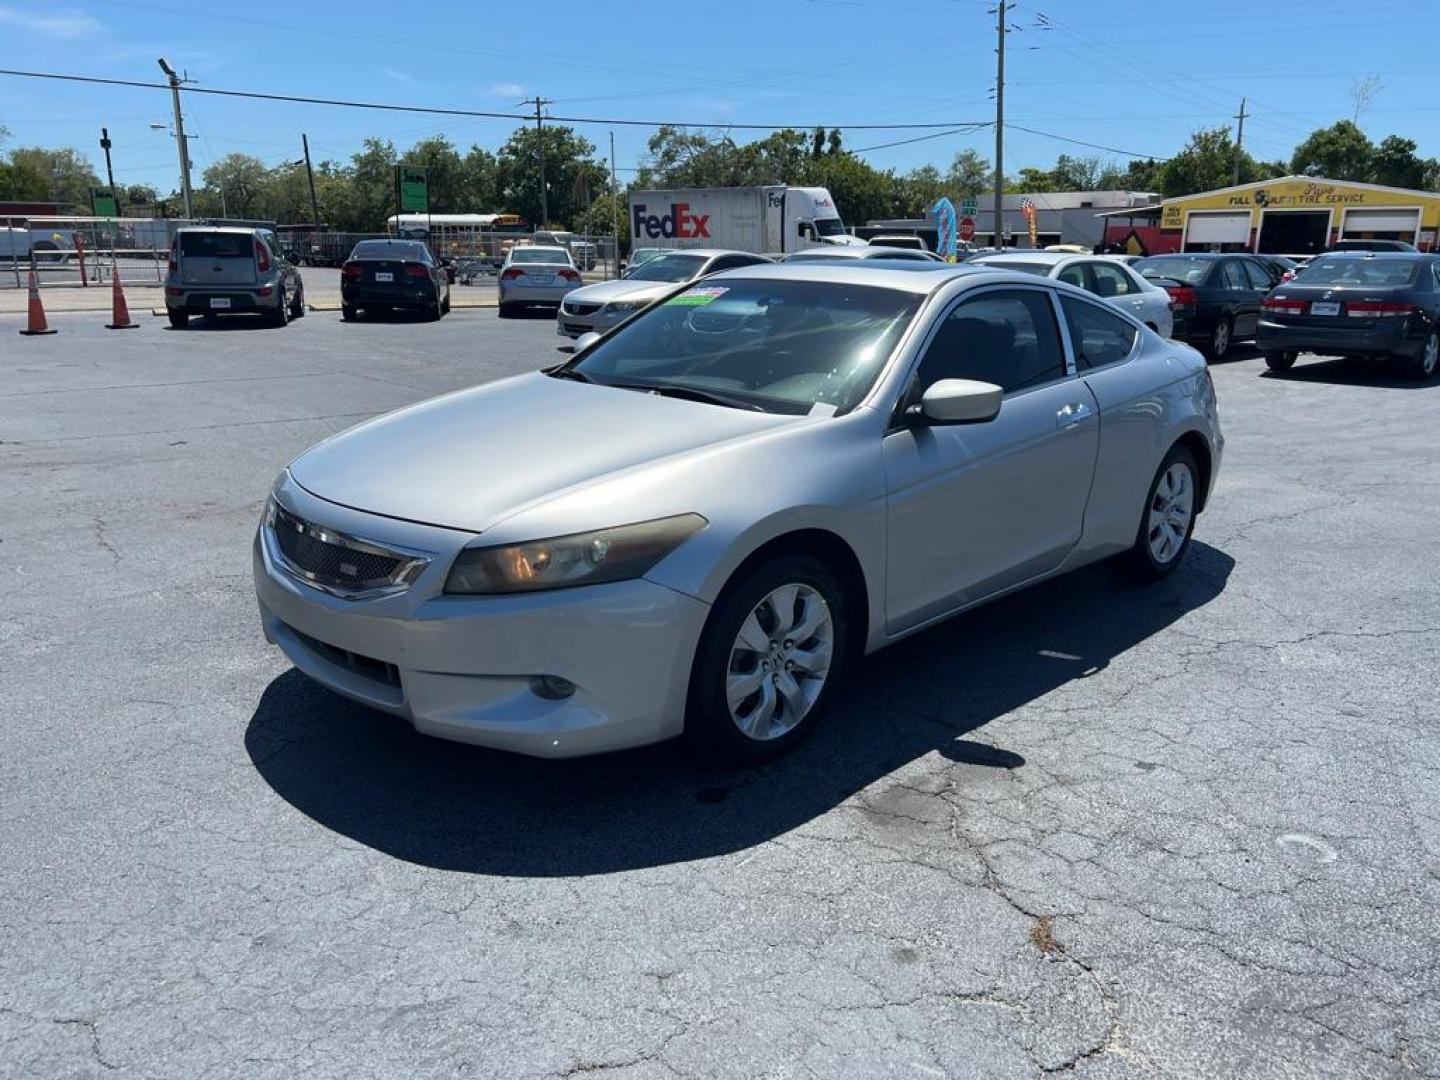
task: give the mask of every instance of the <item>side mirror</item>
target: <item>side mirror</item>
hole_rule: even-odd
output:
[[[997,416],[1001,407],[1004,391],[1000,386],[986,382],[963,379],[944,379],[936,382],[925,390],[917,407],[912,405],[911,413],[917,412],[927,421],[938,424],[959,424],[988,422]]]
[[[598,332],[590,331],[583,334],[577,339],[573,350],[578,353],[588,348],[600,340],[601,336]]]

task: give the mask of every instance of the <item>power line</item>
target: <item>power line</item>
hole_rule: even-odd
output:
[[[896,141],[846,151],[854,155],[946,137],[961,134],[967,134],[993,126],[989,123],[974,123],[963,127]]]
[[[553,122],[654,128],[669,127],[717,128],[770,131],[787,128],[807,130],[822,126],[856,130],[931,130],[985,122],[964,121],[848,124],[838,122],[816,123],[756,123],[663,121],[571,116],[549,116]],[[191,86],[186,86],[185,93],[235,98],[383,111],[478,118],[530,121],[534,115],[519,113],[460,109],[326,98]],[[119,86],[148,89],[168,89],[168,85],[141,81],[0,68],[0,75],[98,85]]]
[[[1007,126],[1015,130],[1023,131],[1038,136],[1117,154],[1128,158],[1163,159],[1168,155],[1158,155],[1126,150],[1055,134],[1011,123]]]

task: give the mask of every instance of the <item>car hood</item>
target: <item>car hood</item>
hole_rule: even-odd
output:
[[[653,300],[680,287],[681,283],[658,282],[618,279],[589,285],[573,291],[566,297],[569,301],[580,302],[604,303],[616,300]]]
[[[514,513],[625,471],[662,467],[677,458],[802,421],[804,417],[756,412],[559,379],[534,373],[432,399],[371,420],[316,445],[288,467],[293,480],[312,494],[337,504],[385,516],[480,533]]]

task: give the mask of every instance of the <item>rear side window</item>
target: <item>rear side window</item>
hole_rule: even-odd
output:
[[[1076,263],[1064,267],[1057,275],[1057,280],[1088,290],[1085,273],[1084,264]]]
[[[209,233],[205,232],[191,233],[180,233],[180,248],[182,255],[193,257],[224,258],[252,258],[254,250],[254,238],[250,234],[234,233]]]
[[[1258,263],[1248,261],[1242,264],[1253,289],[1268,290],[1274,287],[1275,279]]]
[[[1095,280],[1095,293],[1100,296],[1107,297],[1128,295],[1136,291],[1128,275],[1118,267],[1104,263],[1097,262],[1091,264],[1090,268]]]
[[[1121,317],[1095,304],[1063,295],[1061,301],[1076,354],[1077,369],[1082,371],[1121,361],[1131,353],[1138,335],[1138,329]]]
[[[990,382],[1012,392],[1064,377],[1064,359],[1049,293],[1030,289],[997,289],[961,302],[944,321],[921,361],[920,378],[922,389],[942,379],[957,378]]]
[[[1249,289],[1241,264],[1235,260],[1227,260],[1222,266],[1221,280],[1223,287],[1230,290],[1241,291]]]

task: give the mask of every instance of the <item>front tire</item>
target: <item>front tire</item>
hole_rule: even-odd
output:
[[[1293,351],[1269,351],[1264,354],[1264,359],[1268,370],[1276,372],[1287,371],[1292,368],[1297,359],[1298,353]]]
[[[1168,576],[1183,562],[1191,540],[1200,498],[1200,472],[1194,454],[1181,444],[1171,448],[1162,462],[1149,488],[1133,547],[1121,557],[1121,567],[1140,579],[1156,580]]]
[[[692,670],[684,736],[703,762],[717,758],[736,764],[760,762],[785,753],[812,730],[842,678],[850,646],[847,600],[843,587],[828,565],[808,555],[785,555],[759,565],[729,585],[709,615]]]
[[[291,319],[304,317],[306,311],[303,286],[296,290],[295,296],[291,304],[290,311],[290,315]]]

